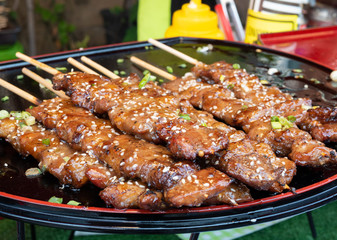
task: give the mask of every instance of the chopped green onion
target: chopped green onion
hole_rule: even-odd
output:
[[[159,83],[163,83],[165,81],[163,79],[159,79],[158,81]]]
[[[296,121],[296,117],[292,115],[291,115],[286,118],[292,123],[294,123]]]
[[[322,82],[318,80],[315,80],[314,83],[316,84],[320,84]]]
[[[12,116],[17,120],[21,120],[22,119],[22,115],[21,112],[17,111],[11,111],[10,114]]]
[[[201,125],[202,126],[207,127],[207,125],[204,121]]]
[[[70,160],[70,157],[66,156],[68,157],[64,157],[63,159],[66,163],[67,162]]]
[[[42,172],[39,168],[34,167],[36,168],[30,168],[25,171],[25,175],[29,178],[31,178],[39,176],[43,173]]]
[[[186,68],[187,66],[188,65],[184,63],[177,66],[180,68]]]
[[[4,110],[0,110],[0,119],[8,118],[10,115],[8,111]]]
[[[41,165],[43,166],[39,166],[42,173],[46,172],[47,168],[46,165]]]
[[[67,72],[68,71],[66,67],[56,67],[55,69],[62,72]]]
[[[144,70],[143,73],[143,75],[146,75],[151,72],[148,70]]]
[[[150,81],[154,81],[158,78],[156,76],[150,75]]]
[[[24,78],[24,75],[20,74],[22,75],[17,75],[16,78],[18,80],[20,80]]]
[[[48,200],[48,202],[53,203],[57,203],[61,204],[63,202],[63,198],[59,198],[59,197],[54,196],[52,197]]]
[[[184,120],[190,121],[191,120],[191,116],[190,118],[189,114],[179,114],[179,118],[186,119]]]
[[[120,64],[124,63],[124,59],[120,58],[118,60],[117,58],[117,63]]]
[[[304,77],[304,75],[302,74],[298,75],[296,75],[295,78],[298,79],[298,78],[303,79]]]
[[[35,118],[34,116],[30,116],[25,119],[25,123],[29,126],[34,125],[36,123]]]
[[[24,122],[20,122],[19,124],[20,128],[26,127],[27,126]]]
[[[232,65],[234,69],[240,69],[240,65],[237,63],[235,63]]]
[[[67,205],[71,205],[76,206],[80,205],[82,203],[72,200],[70,200],[67,204]]]
[[[117,75],[119,75],[119,71],[118,70],[114,70],[113,73]]]
[[[283,128],[287,129],[293,127],[293,124],[288,120],[284,117],[280,117],[280,123],[282,124]]]
[[[271,125],[273,129],[282,129],[282,124],[279,122],[271,122]]]
[[[170,66],[166,66],[167,72],[172,74],[173,72],[173,68]]]
[[[260,80],[260,83],[263,84],[269,84],[269,81],[267,80]]]
[[[147,73],[140,82],[138,87],[140,88],[138,89],[142,89],[150,80],[150,75],[151,77],[150,73]]]
[[[246,105],[244,105],[240,108],[243,110],[247,110],[248,108],[248,106]]]
[[[6,96],[0,99],[2,100],[0,101],[5,102],[9,100],[9,98],[10,97]]]
[[[51,145],[50,144],[50,139],[48,138],[44,139],[42,139],[42,143],[47,146]]]
[[[222,82],[225,80],[225,75],[221,75],[219,79],[221,83]]]
[[[230,84],[226,87],[229,89],[233,89],[234,88],[234,84]]]
[[[292,69],[292,72],[297,73],[302,73],[304,71],[301,69]]]
[[[120,71],[120,75],[123,76],[127,75],[126,74],[126,72],[124,71]]]
[[[29,105],[29,109],[33,109],[35,107],[31,105],[30,107]]]
[[[31,116],[31,114],[30,113],[26,111],[22,111],[21,114],[22,119],[25,119]]]
[[[278,116],[272,116],[271,118],[271,122],[279,122],[280,121]]]

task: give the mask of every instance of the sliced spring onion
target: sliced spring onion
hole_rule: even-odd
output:
[[[25,123],[29,126],[34,125],[36,123],[35,118],[34,116],[30,116],[25,119]]]
[[[240,108],[244,111],[248,109],[248,106],[247,105],[244,105]]]
[[[67,204],[68,205],[79,206],[81,203],[74,200],[70,200]]]
[[[191,120],[191,116],[190,118],[189,114],[179,114],[179,118],[186,119],[184,120],[190,121]]]
[[[120,64],[124,63],[124,59],[120,58],[118,60],[117,58],[117,63]]]
[[[207,125],[204,121],[201,125],[202,126],[207,127]]]
[[[30,107],[29,105],[29,109],[33,109],[35,107],[31,105]]]
[[[271,122],[271,125],[273,129],[282,129],[282,124],[279,122]]]
[[[292,115],[291,115],[286,118],[292,123],[294,123],[296,121],[296,117]]]
[[[51,145],[50,144],[50,139],[48,138],[44,139],[42,139],[42,143],[47,146]]]
[[[25,119],[31,116],[31,114],[30,113],[26,111],[22,111],[21,114],[22,119]]]
[[[235,63],[232,65],[234,69],[240,69],[240,65],[237,63]]]
[[[67,162],[70,160],[70,157],[66,156],[68,157],[64,157],[63,159],[66,163]]]
[[[47,201],[53,203],[57,203],[61,204],[63,202],[63,198],[55,197],[57,196],[53,196]]]
[[[166,68],[167,72],[172,74],[173,72],[173,68],[170,66],[166,66]]]
[[[117,75],[119,75],[119,71],[118,70],[114,70],[113,73]]]
[[[221,83],[222,82],[225,80],[225,75],[221,75],[219,79]]]
[[[181,68],[186,68],[187,66],[187,64],[183,63],[184,64],[179,64],[178,67]]]
[[[139,89],[142,89],[150,80],[150,75],[151,77],[150,73],[147,73],[139,83]]]
[[[127,75],[126,74],[126,72],[124,71],[120,71],[120,75],[123,76]]]
[[[143,73],[143,75],[146,75],[151,72],[148,70],[144,70]]]
[[[263,84],[269,84],[269,81],[267,80],[260,80],[260,83]]]
[[[68,71],[66,67],[56,67],[55,69],[62,72],[67,72]]]
[[[280,121],[278,116],[272,116],[271,118],[271,122],[279,122]]]
[[[16,78],[18,80],[20,80],[24,78],[24,75],[20,74],[21,75],[17,75]]]
[[[284,117],[280,117],[280,121],[279,121],[282,125],[283,128],[286,129],[293,127],[293,124],[288,120]]]
[[[150,75],[150,81],[154,81],[158,78],[156,76]]]
[[[297,73],[302,73],[304,71],[301,69],[292,69],[292,72]]]
[[[8,111],[4,110],[0,110],[0,119],[8,118],[10,115]]]
[[[25,171],[25,175],[29,178],[31,178],[39,176],[43,173],[42,172],[39,168],[34,167],[36,168],[30,168]]]
[[[9,97],[7,96],[3,96],[5,97],[1,98],[1,101],[4,102],[8,101],[9,99]]]
[[[19,123],[20,128],[26,127],[27,126],[26,123],[22,122]]]
[[[226,87],[229,89],[233,89],[234,88],[234,84],[230,84]]]

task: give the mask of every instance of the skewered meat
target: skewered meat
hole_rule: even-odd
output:
[[[207,145],[212,145],[213,150],[206,152],[203,150],[199,150],[197,155],[200,157],[207,156],[207,158],[221,150],[216,143],[221,141],[221,134],[226,135],[228,131],[233,132],[233,139],[242,139],[242,133],[237,131],[232,128],[222,126],[218,128],[206,127],[196,121],[190,122],[191,116],[188,122],[183,119],[172,118],[171,121],[166,121],[167,117],[165,117],[165,121],[157,116],[154,117],[152,111],[148,110],[152,107],[158,108],[158,102],[149,107],[138,109],[138,105],[142,105],[143,102],[150,102],[154,99],[161,101],[159,105],[167,115],[172,115],[172,111],[177,107],[179,101],[172,96],[168,95],[170,101],[167,101],[167,98],[160,95],[162,91],[156,92],[158,86],[148,89],[141,94],[145,94],[144,100],[137,104],[137,101],[131,101],[131,107],[128,102],[119,108],[110,110],[109,115],[112,120],[111,112],[119,117],[125,112],[130,116],[130,110],[134,109],[136,104],[137,116],[132,118],[128,117],[124,117],[121,123],[126,125],[133,121],[139,122],[139,115],[145,116],[144,121],[147,122],[151,118],[155,118],[157,132],[161,139],[169,139],[169,144],[170,150],[176,153],[179,152],[176,156],[180,157],[184,156],[193,160],[196,156],[195,150],[203,148],[202,144],[207,140]],[[57,89],[63,89],[72,94],[76,91],[76,97],[79,93],[85,96],[99,94],[91,86],[103,85],[106,79],[102,80],[97,76],[86,74],[71,74],[69,75],[55,75],[54,84]],[[287,186],[279,181],[280,176],[276,175],[272,178],[268,178],[268,185],[263,188],[264,190],[277,191],[281,191]],[[241,173],[235,173],[242,176],[241,180],[245,183],[262,190],[261,186],[254,186],[255,183],[249,179],[249,175]],[[191,108],[187,107],[186,101],[181,102],[179,111],[186,112],[194,116],[198,115],[195,110],[190,112]],[[137,94],[141,93],[140,89],[132,86],[131,82],[127,77],[128,85],[128,89],[136,89]],[[121,79],[113,82],[122,86],[124,85]],[[280,188],[271,188],[271,180]],[[236,156],[232,155],[232,162],[235,162]],[[171,108],[172,104],[168,102],[174,102],[175,107]],[[290,169],[290,172],[294,174],[296,172]],[[148,94],[151,89],[152,95]],[[123,98],[118,98],[117,101],[119,101]],[[82,104],[76,101],[75,104]],[[189,150],[189,146],[194,148]],[[136,96],[140,95],[133,95],[133,99]],[[150,112],[151,116],[146,115]],[[93,80],[96,81],[93,85]],[[134,116],[132,111],[131,116]],[[257,156],[258,160],[261,157]],[[161,121],[159,124],[157,120]],[[214,124],[215,120],[211,123]],[[156,99],[154,96],[158,96]],[[165,99],[163,102],[161,99]],[[121,112],[118,114],[115,112]],[[232,134],[227,135],[232,136]]]
[[[118,135],[109,131],[105,124],[103,128],[99,123],[107,124],[107,121],[100,120],[85,110],[71,110],[72,108],[79,109],[72,105],[69,101],[58,99],[46,101],[36,107],[29,110],[39,121],[45,121],[51,124],[47,127],[56,128],[60,136],[68,142],[75,142],[75,146],[82,147],[82,151],[89,151],[112,167],[118,176],[123,176],[133,179],[140,179],[155,189],[164,189],[164,199],[171,205],[175,207],[200,205],[206,200],[217,195],[225,189],[232,180],[227,176],[214,168],[210,168],[199,170],[198,166],[190,162],[174,162],[170,152],[163,147],[151,144],[143,140],[139,140],[128,135]],[[199,186],[199,182],[213,181],[212,185],[203,184]],[[96,141],[88,141],[87,137],[95,136]],[[193,179],[193,181],[186,181],[186,179]],[[181,194],[180,195],[172,194],[172,192]],[[88,142],[92,144],[83,144]],[[201,191],[194,191],[198,189]]]
[[[288,93],[282,93],[277,87],[269,87],[263,86],[255,75],[249,74],[244,70],[240,69],[234,69],[233,65],[223,62],[219,62],[209,65],[201,65],[197,66],[192,69],[196,76],[209,83],[217,83],[229,86],[237,98],[249,101],[255,104],[260,112],[262,112],[262,108],[267,109],[272,114],[286,117],[290,115],[296,117],[296,124],[302,129],[309,132],[314,139],[320,141],[334,142],[337,141],[337,126],[336,109],[334,108],[325,107],[311,108],[311,99],[300,99],[294,100]],[[285,108],[282,109],[282,104]]]
[[[297,128],[294,123],[290,123],[286,129],[273,129],[271,125],[271,115],[283,113],[288,115],[297,113],[303,104],[308,104],[307,99],[301,99],[294,101],[289,100],[280,102],[272,107],[262,106],[264,107],[254,105],[248,100],[235,98],[234,93],[230,90],[222,85],[215,84],[211,85],[199,81],[190,75],[180,79],[164,84],[163,87],[171,91],[177,96],[186,97],[194,107],[200,108],[231,125],[242,127],[252,140],[269,144],[277,155],[281,157],[288,156],[299,165],[310,166],[319,166],[336,162],[336,151],[325,146],[321,143],[311,138],[310,134]],[[303,145],[300,151],[296,146],[300,144]],[[309,159],[309,153],[316,152]],[[292,106],[295,108],[288,108]]]
[[[225,135],[219,129],[210,129],[188,119],[184,119],[180,114],[179,101],[171,95],[164,95],[151,88],[139,89],[139,84],[131,85],[133,76],[131,76],[125,79],[126,85],[123,80],[114,81],[95,75],[80,73],[73,73],[69,74],[59,74],[54,76],[54,88],[60,90],[65,90],[75,104],[88,109],[93,110],[97,113],[108,112],[111,123],[122,131],[155,143],[163,143],[167,144],[169,148],[172,147],[171,152],[177,157],[192,160],[197,156],[202,157],[207,157],[226,148],[228,141]],[[184,137],[174,137],[174,135],[166,135],[175,131],[167,131],[166,126],[170,126],[170,129],[175,128],[181,129],[180,134],[187,137],[191,134],[197,134],[199,137],[195,139],[190,138],[186,142]],[[187,148],[176,148],[177,144]],[[201,137],[203,139],[202,144],[198,144]],[[182,144],[174,142],[179,140],[183,141]],[[208,136],[213,134],[213,138]]]
[[[12,117],[0,120],[0,137],[6,138],[23,156],[31,155],[39,161],[39,167],[49,172],[53,175],[58,178],[61,183],[71,185],[76,188],[80,188],[90,180],[95,185],[104,189],[99,196],[109,205],[111,204],[116,208],[140,208],[152,210],[165,209],[166,205],[162,200],[162,193],[146,188],[145,185],[137,181],[132,181],[124,182],[124,180],[116,177],[112,169],[108,168],[94,158],[84,153],[80,153],[72,149],[65,143],[60,140],[55,132],[36,124],[27,127],[22,120],[16,120]],[[125,191],[130,193],[126,196],[124,195]],[[124,188],[124,193],[119,190]],[[109,194],[105,194],[108,190]]]

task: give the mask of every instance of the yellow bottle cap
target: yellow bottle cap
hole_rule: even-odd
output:
[[[221,39],[225,39],[223,32],[218,28],[218,23],[217,16],[215,12],[211,11],[209,6],[201,3],[201,0],[191,0],[190,3],[184,4],[181,9],[174,12],[172,19],[172,24],[167,30],[164,37],[175,37],[179,36],[194,37],[206,38]]]

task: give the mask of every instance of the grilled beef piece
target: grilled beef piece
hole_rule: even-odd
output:
[[[48,127],[55,127],[59,135],[63,137],[67,142],[74,143],[84,151],[88,151],[112,167],[116,175],[132,179],[140,179],[150,187],[154,189],[164,190],[165,201],[170,205],[176,207],[182,206],[181,199],[189,192],[193,189],[198,188],[198,182],[215,181],[212,186],[203,186],[203,191],[199,193],[201,196],[196,193],[193,197],[188,198],[183,202],[186,206],[199,205],[206,199],[213,197],[222,192],[232,180],[224,174],[212,168],[200,170],[198,166],[191,162],[175,162],[171,154],[166,148],[140,140],[128,135],[119,135],[110,131],[113,128],[107,128],[105,121],[98,119],[87,111],[82,109],[83,114],[71,109],[76,108],[68,100],[55,99],[42,102],[38,107],[29,110],[38,120],[53,119],[54,125]],[[184,179],[190,176],[196,176],[196,181],[187,184]],[[212,172],[212,176],[208,175],[199,174],[200,171],[208,171]],[[177,192],[182,195],[171,198],[166,197],[172,195],[172,192]],[[87,135],[89,139],[94,135],[96,140],[87,141]],[[77,113],[72,116],[72,112]]]
[[[236,180],[235,180],[227,187],[227,191],[225,191],[212,198],[205,201],[204,204],[208,205],[212,205],[221,203],[225,203],[229,205],[237,205],[241,203],[252,201],[253,199],[250,194],[250,192],[246,185]]]
[[[282,93],[277,87],[269,87],[263,86],[255,75],[249,74],[244,70],[240,69],[234,69],[232,65],[224,62],[218,62],[210,65],[200,65],[192,69],[196,76],[209,83],[220,83],[226,86],[230,86],[236,97],[253,103],[258,106],[260,112],[267,111],[270,113],[274,112],[273,115],[281,115],[286,117],[291,115],[296,117],[296,124],[302,129],[309,132],[314,139],[320,141],[335,142],[337,141],[336,124],[336,108],[324,107],[311,109],[311,100],[307,99],[302,99],[294,100],[288,93]],[[280,108],[280,103],[285,107],[282,112]]]
[[[273,106],[271,104],[259,106],[252,104],[250,100],[241,99],[237,99],[229,89],[220,86],[216,84],[209,85],[199,81],[190,76],[170,82],[164,85],[165,88],[172,91],[182,91],[174,94],[184,96],[192,96],[192,94],[185,94],[185,92],[193,92],[193,97],[189,99],[191,104],[208,112],[229,124],[235,126],[241,126],[252,140],[269,144],[277,155],[280,157],[288,156],[299,165],[311,166],[314,167],[329,164],[333,164],[337,161],[335,150],[322,145],[320,142],[313,140],[310,134],[297,128],[293,122],[287,129],[273,129],[271,125],[271,116],[275,115],[292,116],[296,116],[296,119],[305,119],[302,106],[311,104],[311,101],[307,99],[300,99],[293,101],[287,100],[282,102],[281,100]],[[296,147],[300,143],[309,146],[303,146],[302,151],[314,148],[317,153],[310,158],[304,157],[304,152],[299,153]]]
[[[117,127],[121,131],[152,142],[166,144],[176,157],[192,160],[195,156],[199,155],[208,156],[227,147],[226,136],[216,129],[210,129],[188,119],[181,119],[180,109],[178,100],[157,87],[152,83],[148,84],[152,87],[145,86],[145,88],[139,89],[139,83],[135,84],[135,77],[131,76],[125,79],[111,80],[95,75],[80,73],[74,73],[70,74],[59,74],[53,77],[54,89],[65,90],[75,104],[88,109],[97,113],[108,113],[112,124]],[[188,136],[196,133],[203,138],[203,144],[195,145],[196,141],[190,141],[186,142],[184,137],[174,138],[174,143],[171,144],[172,135],[161,134],[163,124],[169,126],[177,126],[184,130],[181,135]],[[175,142],[179,140],[183,141],[181,145],[187,148],[176,148]],[[213,137],[211,142],[208,136],[213,132],[217,138]]]
[[[66,144],[60,140],[54,131],[48,130],[40,125],[23,126],[22,122],[14,119],[7,118],[0,121],[0,136],[6,138],[23,156],[31,155],[39,161],[39,167],[49,172],[54,176],[57,177],[62,184],[68,184],[76,188],[80,188],[90,180],[95,185],[104,189],[102,192],[110,191],[110,194],[100,195],[107,205],[112,205],[116,208],[141,208],[151,210],[159,210],[167,207],[162,198],[162,193],[157,191],[151,190],[147,188],[143,184],[138,181],[132,181],[124,182],[122,178],[117,178],[112,170],[94,158],[86,154],[75,151]],[[119,192],[114,189],[122,189],[129,191],[128,198],[125,197],[124,192]]]

